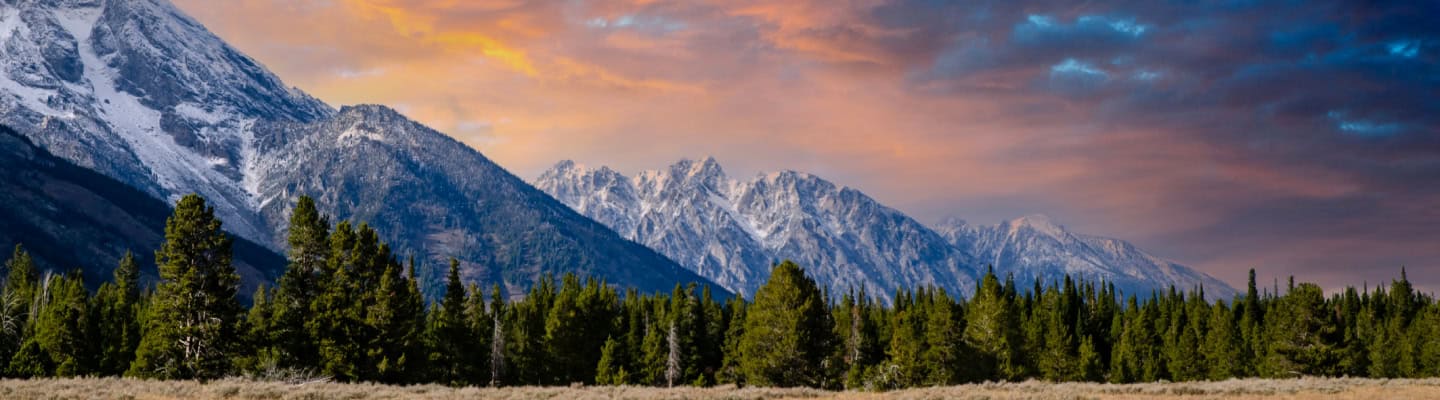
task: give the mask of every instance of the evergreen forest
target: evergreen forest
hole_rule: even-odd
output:
[[[193,195],[180,199],[166,225],[164,242],[154,253],[159,282],[144,284],[135,256],[119,259],[112,279],[91,293],[80,273],[40,273],[21,244],[4,265],[0,302],[0,373],[7,377],[98,376],[209,380],[233,376],[467,386],[558,385],[582,384],[664,386],[732,384],[750,386],[872,390],[1015,380],[1130,382],[1217,380],[1239,377],[1287,378],[1305,376],[1440,377],[1440,304],[1413,289],[1403,272],[1386,286],[1351,288],[1327,296],[1317,284],[1289,282],[1258,289],[1252,269],[1247,291],[1233,299],[1206,299],[1203,288],[1176,288],[1148,293],[1120,293],[1107,283],[1069,279],[1024,288],[988,269],[971,294],[920,287],[896,293],[893,307],[876,303],[866,292],[824,293],[799,265],[786,261],[773,265],[769,281],[750,300],[713,295],[709,286],[679,284],[667,294],[615,288],[600,279],[570,275],[543,278],[523,296],[505,296],[500,285],[463,285],[458,262],[451,260],[443,293],[423,293],[415,278],[418,265],[385,244],[371,226],[320,216],[312,200],[302,196],[290,216],[286,270],[273,287],[259,288],[248,306],[239,299],[239,276],[232,264],[232,240],[203,198]]]

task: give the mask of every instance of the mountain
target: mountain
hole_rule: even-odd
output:
[[[954,293],[970,294],[976,277],[973,260],[934,231],[854,189],[837,185],[811,175],[790,171],[762,175],[743,181],[728,178],[713,157],[699,161],[683,160],[664,170],[643,172],[630,179],[606,167],[592,169],[564,160],[538,178],[534,185],[578,211],[609,226],[624,236],[650,247],[728,289],[749,296],[765,281],[774,262],[788,258],[806,267],[806,272],[835,294],[862,288],[888,302],[896,289],[933,285]]]
[[[462,261],[465,277],[472,282],[503,283],[515,293],[546,272],[578,271],[608,279],[613,284],[666,291],[675,283],[702,279],[647,248],[628,241],[549,198],[463,144],[378,106],[352,107],[338,110],[284,83],[258,63],[235,50],[165,0],[0,0],[0,124],[9,125],[40,147],[57,156],[110,177],[157,198],[172,201],[193,191],[207,197],[231,232],[275,250],[283,249],[287,208],[302,194],[317,196],[320,210],[340,218],[370,221],[401,254],[414,254],[437,272],[453,255]]]
[[[1124,293],[1143,297],[1149,295],[1151,290],[1167,290],[1172,286],[1186,291],[1202,285],[1208,297],[1230,299],[1237,292],[1227,284],[1209,275],[1150,254],[1125,241],[1071,232],[1044,215],[1032,215],[1003,222],[996,225],[972,225],[958,219],[947,219],[936,226],[936,230],[953,244],[975,256],[981,262],[1013,275],[1019,285],[1032,285],[1037,278],[1043,283],[1054,282],[1066,275],[1089,280],[1103,280],[1114,285]]]
[[[273,230],[256,217],[251,197],[244,188],[252,141],[247,127],[259,120],[314,121],[334,112],[327,105],[281,83],[277,77],[230,47],[167,2],[154,0],[38,0],[0,4],[0,70],[0,122],[14,128],[54,154],[117,179],[157,197],[171,201],[194,191],[205,196],[232,231],[257,242],[272,243]]]
[[[54,271],[82,268],[87,285],[93,288],[108,280],[123,254],[129,249],[141,262],[143,279],[152,281],[158,278],[153,255],[163,239],[166,220],[171,214],[170,206],[130,186],[50,154],[9,128],[0,125],[0,171],[0,204],[7,205],[0,208],[0,242],[6,258],[15,244],[22,243],[42,268]],[[234,264],[243,277],[241,294],[249,295],[259,283],[271,281],[280,275],[286,263],[282,256],[264,247],[238,237],[234,245]]]
[[[331,118],[312,123],[264,122],[255,124],[256,190],[262,216],[270,226],[284,226],[298,194],[313,193],[324,212],[368,222],[392,240],[428,258],[427,282],[439,283],[450,256],[462,259],[464,278],[481,282],[526,282],[545,273],[575,272],[650,291],[670,290],[675,283],[706,281],[650,249],[624,239],[606,227],[580,215],[501,168],[470,147],[415,122],[384,106],[366,105],[343,108]],[[514,294],[528,285],[511,286]]]
[[[1027,289],[1036,277],[1049,284],[1066,274],[1089,279],[1103,279],[1130,293],[1174,286],[1184,289],[1203,284],[1209,293],[1230,297],[1234,289],[1213,277],[1149,254],[1124,241],[1071,233],[1044,217],[1026,217],[992,227],[967,225],[955,219],[932,229],[854,189],[839,186],[812,175],[790,171],[763,174],[746,181],[730,180],[712,157],[699,161],[683,160],[663,170],[645,171],[629,178],[607,167],[591,168],[564,160],[533,181],[536,186],[578,211],[655,250],[731,290],[749,295],[766,279],[768,266],[778,259],[795,259],[834,294],[859,286],[888,302],[895,289],[932,285],[969,296],[979,269],[992,264],[1000,275],[1011,274]]]

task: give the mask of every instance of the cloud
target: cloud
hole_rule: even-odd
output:
[[[1410,266],[1414,276],[1440,276],[1440,214],[1429,206],[1440,202],[1440,25],[1433,23],[1440,6],[1432,2],[1126,2],[862,0],[728,1],[631,0],[551,1],[350,0],[323,2],[178,0],[184,9],[290,82],[334,104],[369,102],[408,105],[408,115],[455,135],[522,176],[533,176],[562,158],[629,171],[660,167],[683,155],[714,154],[736,175],[779,169],[804,169],[856,188],[927,221],[954,214],[981,223],[1037,212],[1053,215],[1077,230],[1133,239],[1144,247],[1241,284],[1249,267],[1276,274],[1311,271],[1328,286],[1366,279],[1368,268]]]

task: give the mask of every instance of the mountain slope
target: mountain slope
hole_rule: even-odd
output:
[[[110,279],[113,270],[124,253],[129,250],[140,260],[144,279],[151,281],[157,278],[153,255],[163,239],[165,222],[171,213],[170,206],[123,183],[56,157],[37,147],[8,127],[0,126],[0,171],[0,218],[0,244],[7,253],[17,243],[25,245],[43,269],[58,271],[81,268],[88,286],[93,288]],[[238,237],[234,244],[236,267],[243,277],[241,294],[249,295],[257,284],[277,278],[286,264],[283,257],[263,247]]]
[[[932,285],[968,295],[976,278],[967,255],[946,243],[945,239],[914,220],[850,188],[840,187],[814,176],[790,171],[759,176],[745,181],[730,180],[713,158],[700,161],[683,160],[665,170],[644,172],[628,179],[608,168],[591,169],[566,161],[558,164],[535,181],[536,186],[589,217],[614,228],[619,233],[659,251],[700,274],[736,292],[748,295],[765,282],[770,264],[783,258],[805,265],[807,272],[837,295],[855,287],[888,301],[896,289]]]
[[[317,196],[322,209],[341,219],[370,220],[399,252],[412,252],[437,269],[453,255],[463,261],[467,280],[504,284],[518,293],[544,272],[578,271],[609,279],[612,284],[658,290],[699,278],[645,247],[627,241],[532,188],[461,143],[379,107],[357,107],[341,112],[289,86],[254,61],[233,49],[165,0],[0,0],[0,120],[55,155],[118,180],[156,198],[174,200],[193,191],[206,197],[232,232],[278,251],[283,247],[288,206],[301,194]],[[392,137],[398,140],[374,140],[370,137]]]
[[[430,282],[437,283],[450,256],[463,260],[463,276],[470,281],[524,283],[543,273],[578,272],[650,291],[669,290],[675,283],[706,281],[644,246],[625,240],[609,229],[578,214],[514,176],[469,147],[378,105],[344,107],[333,117],[313,124],[265,123],[256,125],[258,186],[262,214],[271,225],[283,226],[298,194],[314,193],[323,212],[369,222],[402,248],[417,252],[429,266]],[[528,285],[511,285],[514,294]]]
[[[329,106],[281,84],[278,78],[230,47],[167,2],[154,0],[39,0],[0,4],[0,42],[4,43],[0,60],[0,123],[10,125],[52,153],[125,182],[156,197],[173,200],[194,191],[205,196],[235,233],[263,243],[270,243],[272,230],[255,218],[248,194],[243,187],[245,158],[250,154],[248,126],[258,120],[311,121],[331,114]]]
[[[1172,286],[1184,291],[1203,285],[1208,297],[1229,299],[1235,295],[1235,290],[1220,280],[1182,265],[1154,256],[1125,241],[1070,232],[1047,217],[1037,215],[1019,218],[991,226],[970,225],[959,219],[949,219],[937,225],[937,230],[955,245],[975,255],[979,261],[994,266],[1000,271],[1013,274],[1018,284],[1028,286],[1038,279],[1043,283],[1056,282],[1065,275],[1113,283],[1127,295],[1148,296],[1151,290],[1165,290]]]
[[[887,301],[896,288],[932,285],[969,296],[976,271],[992,264],[1000,275],[1013,274],[1027,289],[1037,276],[1044,283],[1054,282],[1064,275],[1112,282],[1129,294],[1174,286],[1184,289],[1203,284],[1209,293],[1229,298],[1234,289],[1213,277],[1143,252],[1128,242],[1072,233],[1042,217],[1023,218],[993,227],[976,227],[954,220],[933,230],[853,189],[841,187],[811,175],[789,171],[762,175],[747,181],[731,181],[712,158],[699,162],[684,160],[664,170],[644,172],[629,178],[607,167],[589,168],[565,160],[537,178],[534,184],[567,205],[732,290],[748,295],[764,281],[768,265],[779,258],[800,261],[835,293],[859,286]]]

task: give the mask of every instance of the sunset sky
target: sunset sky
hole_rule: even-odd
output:
[[[1147,250],[1209,272],[1243,289],[1246,268],[1256,267],[1264,281],[1291,274],[1332,287],[1389,281],[1404,266],[1426,291],[1440,286],[1440,1],[1398,1],[1388,7],[1347,2],[1233,1],[1200,2],[888,1],[790,0],[774,2],[723,1],[175,0],[183,10],[292,84],[333,105],[383,103],[467,143],[527,180],[563,158],[631,173],[664,167],[683,157],[715,156],[734,178],[782,168],[809,172],[857,189],[928,224],[949,216],[987,224],[1032,213],[1049,214],[1073,230],[1131,240]]]

